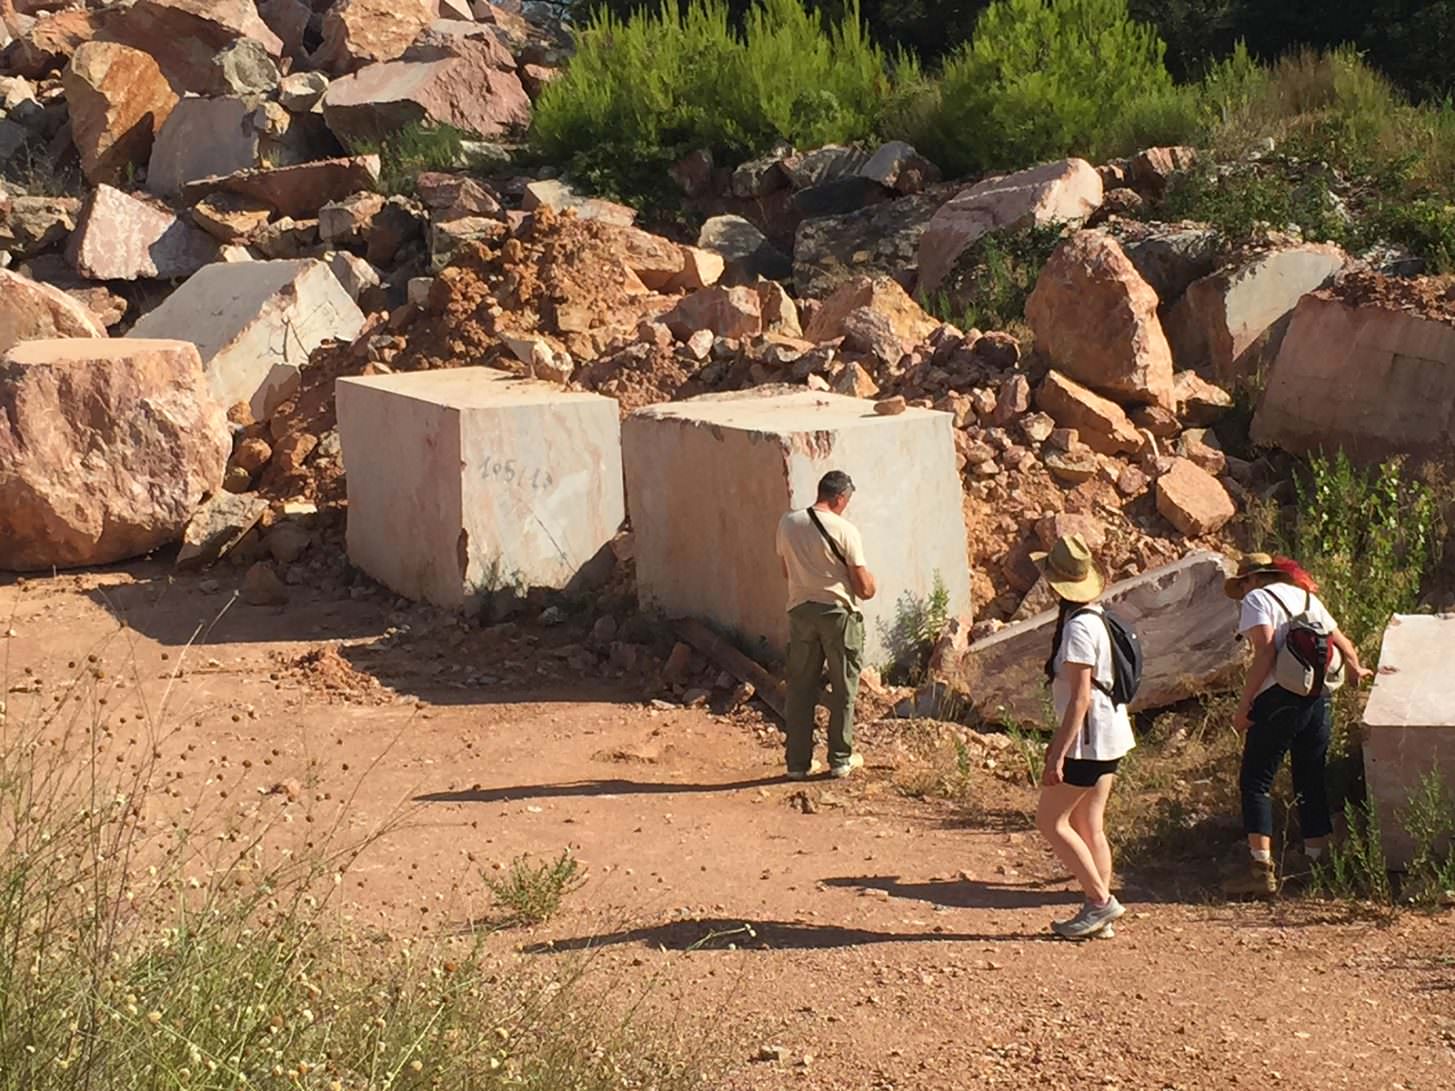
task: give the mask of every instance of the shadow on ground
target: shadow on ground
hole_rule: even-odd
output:
[[[636,781],[624,779],[585,780],[554,784],[521,785],[487,789],[483,788],[428,793],[414,797],[413,801],[419,803],[496,803],[532,799],[624,796],[629,795],[667,795],[730,792],[786,784],[782,776],[775,775],[763,777],[718,783],[689,783]]]

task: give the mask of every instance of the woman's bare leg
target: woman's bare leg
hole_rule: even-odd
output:
[[[1038,807],[1037,827],[1050,844],[1057,857],[1081,886],[1088,900],[1099,905],[1110,897],[1109,886],[1103,879],[1091,848],[1071,824],[1071,814],[1085,796],[1095,791],[1064,784],[1043,787]]]
[[[1088,847],[1105,887],[1110,890],[1113,879],[1113,867],[1112,854],[1104,829],[1104,817],[1108,799],[1115,781],[1115,775],[1107,775],[1100,778],[1092,789],[1086,790],[1071,812],[1069,821],[1073,829]]]

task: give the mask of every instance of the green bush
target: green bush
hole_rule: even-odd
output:
[[[388,194],[408,194],[414,191],[416,177],[422,172],[458,170],[464,160],[463,142],[468,134],[451,126],[415,123],[401,129],[380,140],[350,141],[350,152],[355,155],[378,154],[381,162],[381,187]]]
[[[557,913],[565,897],[580,887],[584,880],[579,863],[567,848],[556,860],[533,863],[525,856],[517,857],[503,876],[498,878],[487,873],[482,877],[501,913],[501,924],[530,925],[544,923]]]
[[[571,173],[594,188],[628,198],[649,197],[664,190],[667,166],[687,152],[706,147],[722,162],[735,163],[767,151],[781,140],[804,148],[872,138],[883,105],[890,99],[889,66],[885,54],[866,37],[856,0],[847,5],[843,19],[833,23],[794,0],[762,0],[747,12],[740,32],[731,24],[726,0],[693,0],[681,10],[671,6],[621,19],[601,9],[577,36],[577,52],[565,73],[547,87],[537,104],[530,142],[538,155],[569,166]]]
[[[923,300],[925,308],[942,320],[954,323],[964,329],[1005,329],[1024,320],[1025,303],[1047,261],[1063,237],[1063,227],[1053,224],[985,234],[971,244],[957,260],[941,291]]]
[[[937,152],[942,165],[958,173],[1015,168],[1070,154],[1099,156],[1127,148],[1113,148],[1121,118],[1149,100],[1160,102],[1164,114],[1174,87],[1162,60],[1165,47],[1154,29],[1129,18],[1126,0],[995,0],[978,19],[972,40],[951,55],[944,68]]]
[[[1431,770],[1421,781],[1397,816],[1415,845],[1405,874],[1404,895],[1417,903],[1436,904],[1448,897],[1447,892],[1455,891],[1455,791],[1448,786],[1438,770]]]

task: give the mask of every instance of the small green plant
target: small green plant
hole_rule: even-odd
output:
[[[1349,800],[1344,806],[1348,830],[1346,838],[1341,844],[1331,844],[1327,855],[1315,866],[1310,887],[1311,893],[1340,900],[1370,902],[1383,906],[1390,905],[1392,894],[1377,815],[1372,807],[1362,807]]]
[[[987,233],[970,245],[956,262],[941,291],[923,301],[926,309],[944,321],[953,322],[964,329],[1003,329],[1024,320],[1025,303],[1046,263],[1064,235],[1062,225],[1035,225],[1013,230]]]
[[[1413,842],[1414,848],[1406,873],[1403,893],[1415,902],[1429,904],[1437,903],[1455,888],[1455,791],[1446,783],[1438,770],[1431,770],[1422,779],[1397,817]]]
[[[896,603],[895,620],[884,635],[892,658],[892,666],[886,678],[901,684],[916,685],[923,680],[931,650],[951,619],[949,591],[937,570],[933,575],[930,595],[922,597],[906,591]]]
[[[501,923],[513,925],[532,925],[544,923],[557,913],[565,897],[580,887],[585,880],[578,862],[567,848],[553,861],[532,862],[528,856],[518,856],[501,877],[484,874],[484,882],[501,913]]]
[[[352,141],[349,148],[355,155],[378,154],[381,161],[381,187],[388,194],[407,194],[413,192],[417,176],[424,172],[458,170],[464,161],[463,142],[468,134],[449,125],[417,123],[407,126],[380,139]]]
[[[1006,726],[1006,732],[1013,745],[1012,749],[1023,766],[1027,782],[1032,787],[1039,787],[1044,776],[1048,742],[1043,733],[1034,727],[1011,723]]]

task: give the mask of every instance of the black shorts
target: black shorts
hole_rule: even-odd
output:
[[[1102,776],[1116,774],[1121,759],[1102,760],[1067,759],[1063,762],[1063,781],[1072,786],[1083,788],[1093,788]]]

